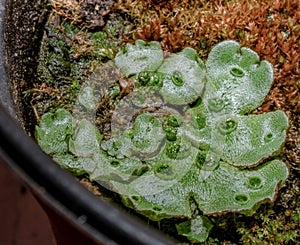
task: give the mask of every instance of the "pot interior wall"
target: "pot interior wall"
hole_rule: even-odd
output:
[[[38,64],[38,56],[40,47],[40,43],[43,33],[43,29],[48,17],[47,0],[27,1],[29,0],[17,1],[12,0],[7,2],[6,7],[6,21],[4,29],[5,54],[7,58],[6,62],[10,93],[12,98],[14,109],[18,120],[27,133],[30,133],[30,129],[36,123],[29,119],[35,118],[30,115],[31,111],[26,109],[24,105],[24,97],[21,93],[34,82],[36,69]],[[11,98],[7,98],[8,101]]]

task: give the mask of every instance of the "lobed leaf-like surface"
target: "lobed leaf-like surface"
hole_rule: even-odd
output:
[[[134,179],[144,172],[148,170],[148,166],[140,161],[139,159],[133,158],[116,159],[116,158],[109,156],[103,151],[101,150],[97,155],[95,159],[96,167],[90,175],[90,179],[94,180],[100,180],[104,182],[108,182],[113,180],[118,182],[125,183]]]
[[[116,64],[125,74],[127,76],[140,73],[141,71],[146,70],[155,71],[161,64],[163,60],[163,52],[159,43],[154,41],[147,43],[141,40],[137,40],[135,45],[127,44],[125,48],[120,52],[116,55],[115,60]]]
[[[95,110],[96,106],[97,106],[96,104],[94,92],[92,87],[86,86],[88,87],[83,88],[81,92],[78,97],[78,99],[79,103],[83,106],[89,111]]]
[[[204,87],[205,67],[203,62],[199,59],[197,54],[195,50],[188,47],[178,53],[172,55],[165,60],[158,70],[158,72],[165,74],[165,75],[162,81],[163,85],[160,91],[166,103],[175,104],[175,105],[182,104],[186,104],[191,103],[200,97],[202,93]]]
[[[46,153],[51,155],[55,153],[63,153],[67,152],[68,146],[68,139],[72,133],[72,128],[73,118],[70,112],[63,109],[59,109],[54,113],[47,113],[42,116],[39,126],[36,126],[35,136],[38,143],[41,147]]]
[[[71,138],[69,141],[69,151],[73,153],[75,156],[80,157],[91,157],[97,153],[99,151],[100,147],[100,142],[102,138],[102,136],[92,123],[85,119],[81,119],[78,123],[74,128],[74,130]]]
[[[208,218],[204,216],[197,216],[197,217],[187,221],[181,223],[175,226],[178,232],[179,236],[180,235],[186,236],[188,239],[192,241],[205,242],[209,235],[209,233],[213,226]]]
[[[205,93],[203,96],[203,100],[213,114],[221,115],[232,114],[245,114],[255,109],[260,106],[271,87],[273,80],[273,69],[271,64],[267,61],[261,61],[256,53],[252,50],[248,48],[242,47],[235,41],[224,41],[214,47],[209,54],[206,64],[207,72],[207,83],[205,89]]]
[[[288,126],[288,121],[286,115],[281,110],[258,115],[236,116],[231,116],[223,118],[217,121],[216,126],[216,132],[212,140],[211,145],[216,147],[216,150],[222,155],[222,159],[232,165],[239,167],[249,167],[256,164],[262,160],[270,156],[280,148],[285,140],[286,134],[286,130]]]
[[[255,52],[232,41],[226,41],[214,46],[205,65],[199,58],[195,50],[187,47],[179,53],[164,58],[160,45],[156,42],[146,43],[137,39],[135,46],[129,44],[116,56],[115,63],[127,76],[131,76],[136,86],[132,93],[125,97],[117,107],[112,120],[112,137],[105,141],[94,125],[86,119],[78,120],[64,109],[45,114],[36,128],[36,138],[40,146],[62,166],[77,175],[88,173],[91,180],[98,180],[120,194],[125,205],[132,208],[153,220],[177,217],[189,219],[177,226],[178,232],[191,240],[204,241],[211,227],[205,216],[194,217],[195,211],[199,211],[206,215],[227,212],[240,212],[251,214],[255,211],[259,204],[267,200],[273,201],[278,188],[288,175],[288,169],[282,161],[274,159],[284,142],[288,125],[288,118],[281,110],[258,115],[248,114],[260,105],[270,89],[273,78],[273,70],[269,62],[260,60]],[[88,110],[94,107],[91,88],[86,88],[79,99],[79,103]],[[193,107],[188,106],[193,102]]]
[[[276,189],[278,184],[286,179],[288,174],[287,168],[283,162],[276,160],[271,161],[264,164],[259,167],[247,170],[241,170],[222,161],[216,162],[215,167],[207,178],[203,178],[201,172],[204,162],[198,161],[194,162],[184,177],[173,183],[168,182],[164,179],[160,180],[153,174],[147,173],[147,175],[137,179],[129,184],[125,185],[118,183],[113,184],[119,192],[128,194],[123,196],[125,204],[135,209],[154,220],[158,220],[171,217],[187,217],[191,218],[192,213],[191,206],[189,201],[191,196],[197,203],[201,211],[205,214],[212,214],[230,211],[252,213],[255,209],[257,204],[266,200],[274,200]],[[151,185],[151,191],[147,187]],[[142,198],[136,198],[137,196]]]

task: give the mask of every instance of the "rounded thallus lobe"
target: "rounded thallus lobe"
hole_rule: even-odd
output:
[[[158,67],[162,64],[163,60],[163,52],[161,48],[159,43],[154,41],[147,43],[141,40],[136,40],[135,45],[127,44],[123,50],[116,55],[115,60],[116,65],[122,70],[127,77],[141,72],[146,70],[150,71],[154,71],[158,69]]]
[[[163,85],[160,91],[165,102],[176,105],[185,105],[193,102],[197,100],[201,95],[203,91],[205,82],[204,80],[205,76],[205,66],[202,60],[198,56],[195,50],[187,47],[180,52],[179,53],[170,55],[167,59],[166,58],[160,67],[159,66],[158,72],[165,74],[163,81]]]
[[[260,106],[271,87],[273,80],[273,69],[271,64],[266,60],[261,61],[258,55],[253,50],[244,47],[240,47],[240,44],[234,41],[224,41],[214,47],[209,54],[206,64],[207,74],[207,82],[205,88],[205,92],[203,96],[203,102],[211,108],[212,114],[222,115],[235,114],[243,114],[248,113]],[[220,108],[222,103],[223,109],[212,109],[215,108]],[[216,103],[217,107],[211,106]]]
[[[214,135],[214,145],[221,156],[221,158],[230,164],[237,167],[249,167],[257,165],[260,161],[273,155],[279,149],[280,149],[284,142],[286,137],[286,131],[288,127],[288,119],[284,112],[278,110],[277,111],[256,115],[246,115],[242,116],[238,115],[228,117],[217,121],[217,129]]]

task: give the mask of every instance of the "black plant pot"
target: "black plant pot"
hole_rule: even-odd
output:
[[[95,196],[80,184],[76,179],[56,165],[51,158],[44,154],[31,137],[27,134],[25,129],[31,125],[25,125],[26,117],[22,103],[21,88],[29,83],[35,72],[38,62],[38,54],[44,25],[47,19],[47,0],[1,0],[0,7],[0,159],[7,163],[30,188],[46,211],[48,215],[58,239],[58,244],[162,244],[173,244],[173,242],[135,218],[130,216],[104,200]]]

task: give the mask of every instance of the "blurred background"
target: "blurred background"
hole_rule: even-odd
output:
[[[30,192],[7,166],[0,160],[0,245],[55,245],[54,237],[47,217],[43,210]]]

